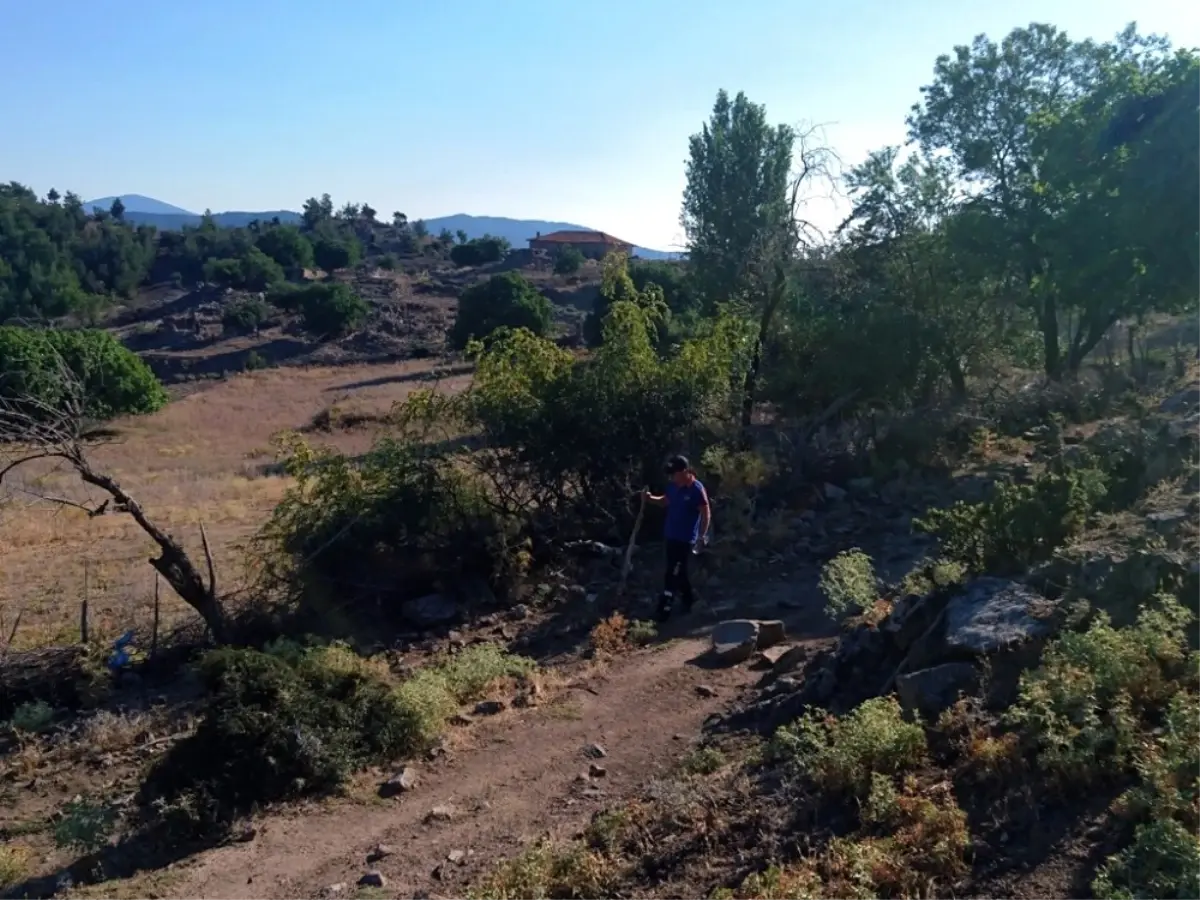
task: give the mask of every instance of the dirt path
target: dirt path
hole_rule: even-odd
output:
[[[387,878],[386,894],[411,897],[427,893],[461,895],[467,883],[504,856],[511,856],[540,835],[568,836],[584,827],[594,811],[634,792],[649,779],[670,769],[688,750],[705,719],[728,704],[758,674],[743,668],[709,670],[691,663],[708,646],[705,639],[690,638],[638,652],[589,677],[586,688],[576,688],[556,703],[472,725],[471,745],[421,768],[418,789],[378,805],[355,804],[265,819],[254,841],[220,848],[201,855],[173,894],[185,898],[270,898],[354,896],[356,879],[373,867]],[[598,742],[608,754],[595,762],[606,771],[589,778],[588,746]],[[450,821],[426,821],[431,809],[449,805],[455,811]],[[366,857],[378,843],[393,850],[387,858],[368,866]],[[464,854],[462,864],[446,862],[452,850]]]

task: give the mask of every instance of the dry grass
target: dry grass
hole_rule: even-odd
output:
[[[270,472],[272,437],[282,431],[303,428],[336,400],[352,399],[356,411],[382,413],[417,387],[429,386],[421,377],[437,367],[435,359],[392,364],[300,369],[272,369],[242,374],[178,399],[150,418],[114,422],[119,435],[112,444],[94,450],[93,463],[113,475],[143,506],[151,516],[199,554],[199,525],[203,522],[213,547],[223,591],[233,590],[244,576],[241,547],[263,522],[288,487],[288,480]],[[153,573],[147,563],[152,546],[129,516],[111,515],[89,518],[79,510],[37,501],[27,491],[79,501],[103,499],[98,492],[85,489],[69,471],[30,465],[5,478],[9,490],[0,500],[0,609],[10,623],[19,609],[23,617],[13,645],[18,648],[77,640],[80,602],[87,595],[92,635],[107,636],[152,621]],[[318,441],[352,454],[369,448],[377,428],[365,427],[349,432],[335,431],[318,436]],[[161,604],[164,627],[190,614],[190,609],[167,591]],[[442,381],[443,388],[456,391],[468,384],[469,374]]]

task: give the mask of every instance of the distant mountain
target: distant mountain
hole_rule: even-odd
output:
[[[563,222],[456,214],[424,220],[429,232],[435,235],[444,229],[456,234],[460,229],[471,239],[489,234],[507,239],[513,247],[522,248],[539,233],[546,234],[560,230],[594,230],[585,226]],[[201,216],[140,195],[124,195],[120,198],[126,207],[125,219],[135,224],[151,225],[163,230],[175,230],[200,224]],[[256,219],[265,222],[276,218],[285,223],[298,223],[301,219],[300,213],[284,210],[258,212],[232,211],[213,213],[213,219],[221,227],[243,227]],[[636,247],[635,254],[646,259],[679,259],[683,254]],[[115,198],[104,198],[84,204],[85,210],[97,206],[107,209]]]
[[[118,196],[128,213],[149,214],[175,216],[194,216],[194,214],[184,209],[138,194],[128,194]],[[111,196],[83,202],[83,208],[89,212],[96,207],[107,211],[118,197]]]

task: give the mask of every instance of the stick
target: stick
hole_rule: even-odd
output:
[[[618,598],[623,595],[631,568],[632,554],[643,519],[646,502],[646,489],[642,490],[639,508],[626,550],[623,562],[619,584],[616,594]]]
[[[80,618],[80,623],[81,643],[86,645],[89,639],[88,618],[88,607],[90,583],[90,560],[85,560],[84,596],[81,603]]]
[[[160,577],[156,571],[155,578],[152,635],[150,654],[151,660],[155,657],[157,652],[160,621]]]

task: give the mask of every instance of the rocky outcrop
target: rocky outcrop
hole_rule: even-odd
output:
[[[906,710],[934,718],[962,693],[973,693],[983,687],[981,673],[989,670],[988,695],[994,704],[1009,702],[1020,671],[1036,660],[1045,641],[1061,627],[1057,603],[1022,582],[983,576],[962,587],[922,596],[912,595],[899,599],[886,619],[877,626],[863,624],[843,634],[837,646],[810,659],[802,674],[791,671],[802,662],[798,654],[788,658],[787,671],[769,672],[760,683],[763,690],[758,701],[728,725],[733,728],[753,724],[768,731],[793,719],[809,706],[845,712],[868,698],[895,691]]]

